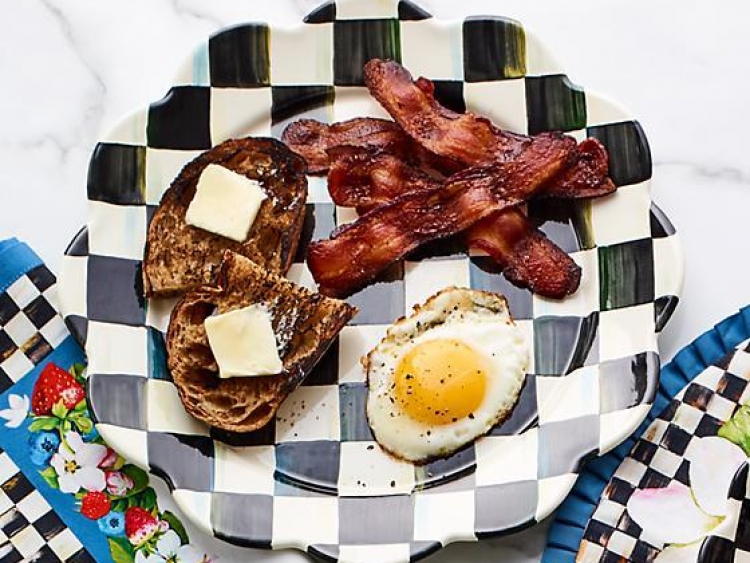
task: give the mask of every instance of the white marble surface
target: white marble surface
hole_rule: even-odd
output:
[[[473,0],[425,0],[422,4],[437,16],[456,17],[470,13],[496,13],[515,17],[539,33],[567,67],[574,81],[618,99],[638,116],[650,139],[654,158],[654,199],[672,218],[683,238],[687,261],[683,301],[661,342],[665,359],[711,325],[750,301],[750,266],[745,251],[750,232],[750,165],[747,136],[750,120],[749,4],[740,0],[722,2],[720,7],[707,0],[676,0],[621,2],[610,0],[581,0],[576,3]],[[248,20],[295,22],[318,3],[314,0],[133,0],[117,2],[113,0],[26,0],[0,3],[0,74],[3,78],[0,90],[0,239],[13,235],[28,241],[55,270],[59,265],[64,247],[84,222],[86,162],[98,135],[124,113],[163,96],[178,65],[195,44],[220,27]],[[469,545],[451,546],[429,560],[435,563],[458,561],[520,563],[538,561],[546,527],[541,526],[516,536]],[[222,561],[305,561],[303,554],[243,551],[206,541],[206,547],[220,554]]]

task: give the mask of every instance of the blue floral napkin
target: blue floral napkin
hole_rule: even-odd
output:
[[[147,473],[124,459],[107,446],[95,430],[85,398],[85,359],[82,351],[69,334],[58,311],[55,277],[29,247],[15,239],[0,241],[0,444],[0,563],[14,563],[22,561],[55,562],[81,562],[92,561],[121,563],[208,562],[212,558],[190,542],[186,530],[175,513],[161,509]]]

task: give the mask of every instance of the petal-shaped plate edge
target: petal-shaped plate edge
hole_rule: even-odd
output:
[[[668,296],[678,298],[681,292],[684,270],[684,260],[678,236],[669,236],[669,247],[655,264],[658,271],[672,273],[669,279],[673,284],[662,293]],[[122,141],[125,136],[135,142],[145,137],[146,110],[138,110],[125,117],[108,131],[102,140]],[[69,306],[74,300],[65,299],[76,291],[67,285],[67,280],[75,278],[64,265],[60,277],[60,288],[62,308],[69,326],[79,341],[85,341],[85,324],[76,313],[74,306]],[[600,454],[615,447],[639,426],[649,410],[647,403],[631,408],[619,423],[620,432],[600,444]],[[564,499],[574,484],[574,480],[568,480],[557,483],[555,494],[548,496],[546,504],[538,506],[536,521],[549,515]],[[533,32],[524,26],[528,48],[545,59],[545,65],[559,73],[564,71]],[[196,67],[194,63],[195,56],[191,56],[183,66],[175,80],[175,84],[192,83],[192,76]],[[586,90],[587,99],[596,99],[603,105],[609,106],[611,111],[629,118],[629,113],[607,98]],[[663,328],[674,310],[675,302],[663,309],[656,320],[657,332]],[[128,455],[129,445],[118,440],[116,435],[111,435],[108,440],[137,462],[140,456],[131,451]],[[82,230],[66,251],[66,255],[76,254],[86,238],[86,231]],[[666,230],[674,232],[672,225],[662,213],[660,219],[667,223]],[[288,26],[277,26],[293,30],[304,28],[303,24]],[[205,50],[205,42],[196,51]],[[106,428],[102,428],[105,438],[108,438]],[[437,22],[433,20],[436,24],[444,23],[448,25],[452,22]]]

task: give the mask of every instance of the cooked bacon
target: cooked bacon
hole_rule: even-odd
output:
[[[517,158],[506,162],[500,161],[463,170],[450,177],[443,186],[422,192],[408,193],[387,204],[375,208],[358,219],[334,232],[331,239],[312,243],[308,251],[308,266],[322,293],[333,296],[346,296],[373,279],[389,265],[424,243],[449,236],[465,230],[483,218],[523,202],[533,195],[551,178],[567,166],[575,151],[575,140],[558,134],[542,134],[523,143]]]
[[[384,147],[388,146],[411,145],[412,141],[397,124],[391,121],[377,118],[357,118],[330,125],[311,119],[302,119],[292,123],[285,129],[282,135],[282,140],[291,150],[304,158],[307,162],[309,174],[320,174],[328,171],[329,161],[327,150],[338,145],[373,146]]]
[[[365,82],[371,94],[406,132],[432,153],[455,160],[469,166],[507,159],[517,153],[524,137],[497,129],[488,119],[469,112],[459,114],[444,107],[434,98],[434,86],[431,81],[421,77],[416,83],[408,70],[396,62],[374,59],[365,64],[364,70]]]
[[[608,153],[602,144],[595,138],[587,138],[578,145],[576,162],[553,179],[546,187],[544,195],[548,197],[556,197],[564,199],[580,199],[600,197],[614,192],[617,188],[608,175]]]
[[[338,190],[357,190],[369,174],[370,166],[366,164],[371,158],[382,183],[389,181],[382,170],[389,169],[396,179],[408,179],[412,185],[424,178],[458,171],[461,167],[454,162],[430,153],[405,134],[398,125],[390,121],[372,118],[360,118],[331,125],[310,119],[303,119],[290,125],[284,133],[284,137],[293,149],[308,160],[308,173],[329,173],[334,163],[337,169],[329,178],[331,194],[338,205],[353,207],[361,205],[364,210],[369,204],[363,201],[357,205],[347,202],[348,195]],[[549,182],[544,191],[544,196],[568,199],[579,199],[603,196],[613,192],[617,188],[607,176],[608,162],[607,152],[598,140],[590,138],[578,145],[578,159],[570,168]],[[400,163],[414,164],[431,173],[418,175],[401,173],[398,169]],[[399,191],[393,190],[394,195],[403,193],[402,187],[398,185]],[[328,146],[339,141],[344,144]],[[383,203],[376,199],[372,204]],[[337,200],[337,193],[343,199]],[[357,201],[363,196],[357,195]]]
[[[485,251],[501,266],[506,279],[518,287],[527,288],[539,295],[550,298],[560,299],[575,292],[580,284],[581,270],[574,260],[543,233],[532,225],[520,210],[513,208],[500,212],[483,219],[466,231],[465,240],[470,247]]]
[[[576,291],[580,281],[580,269],[570,257],[528,221],[525,215],[516,208],[508,208],[479,221],[465,232],[465,240],[470,247],[483,250],[500,265],[507,279],[519,287],[527,287],[539,295],[559,299]],[[355,207],[360,213],[391,201],[403,194],[430,190],[442,186],[442,180],[431,176],[392,155],[368,148],[352,147],[338,147],[329,151],[331,162],[328,180],[330,193],[335,203],[342,206]]]
[[[485,118],[470,113],[458,114],[440,105],[434,98],[434,84],[424,77],[413,81],[409,72],[398,63],[373,60],[366,64],[366,79],[373,94],[393,116],[397,123],[379,118],[357,118],[329,125],[312,119],[303,119],[289,125],[281,136],[284,142],[307,161],[309,174],[323,174],[329,170],[329,150],[341,145],[387,150],[408,162],[418,164],[423,168],[449,175],[468,165],[482,164],[514,157],[528,137],[502,131]],[[571,166],[548,184],[545,195],[570,199],[597,197],[613,192],[616,188],[608,177],[608,154],[599,141],[589,137],[578,146],[578,157]]]
[[[426,78],[420,78],[414,81],[409,71],[396,62],[372,59],[365,66],[365,81],[371,93],[402,128],[416,141],[435,154],[458,161],[469,166],[513,158],[528,137],[503,131],[494,126],[488,119],[468,112],[462,114],[456,113],[440,105],[434,97],[434,84]],[[598,197],[612,192],[616,188],[608,177],[608,158],[605,148],[596,139],[587,139],[579,145],[578,156],[565,171],[548,183],[546,195],[569,198]]]
[[[508,280],[550,297],[561,297],[575,291],[580,281],[580,269],[566,254],[532,226],[515,206],[535,195],[569,198],[595,197],[612,192],[616,188],[608,177],[608,158],[605,148],[593,138],[576,147],[574,138],[545,132],[532,138],[500,130],[487,119],[470,113],[458,114],[440,105],[435,99],[433,82],[423,78],[415,80],[399,63],[372,60],[365,66],[365,80],[370,91],[397,123],[366,117],[328,126],[312,120],[302,120],[288,127],[282,139],[308,161],[310,174],[329,171],[329,188],[335,203],[368,211],[355,222],[336,231],[330,240],[310,244],[307,263],[323,294],[347,296],[419,245],[469,229],[467,242],[486,251],[503,265]],[[446,180],[442,177],[468,166]]]
[[[451,159],[440,157],[431,153],[408,135],[393,121],[370,117],[358,118],[332,124],[327,124],[311,119],[304,119],[291,123],[283,132],[282,139],[292,151],[303,157],[307,162],[309,175],[325,174],[329,168],[329,150],[338,146],[349,146],[387,150],[405,160],[442,173],[451,174],[464,167]]]
[[[330,170],[330,151],[340,147],[347,146],[393,154],[408,163],[417,164],[424,169],[449,175],[465,167],[454,160],[433,154],[409,136],[394,122],[376,118],[357,118],[329,125],[312,119],[303,119],[289,125],[281,137],[293,151],[305,158],[308,164],[308,174],[324,174]],[[590,198],[609,194],[617,188],[607,176],[608,158],[606,150],[595,138],[584,140],[578,147],[579,158],[572,166],[548,184],[545,195],[569,199]],[[425,79],[420,79],[424,84],[432,84]]]
[[[443,178],[431,175],[390,153],[374,147],[359,147],[342,145],[329,150],[330,166],[328,174],[328,188],[333,202],[340,206],[356,208],[359,213],[365,212],[379,205],[390,202],[400,196],[410,192],[426,191],[442,186]]]

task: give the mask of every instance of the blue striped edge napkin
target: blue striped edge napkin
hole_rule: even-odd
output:
[[[709,366],[717,362],[742,342],[750,337],[750,305],[724,320],[703,334],[676,354],[672,361],[661,369],[658,392],[649,415],[632,437],[607,454],[588,463],[580,475],[572,492],[558,510],[548,535],[547,545],[542,558],[542,563],[574,563],[587,524],[592,515],[607,484],[622,461],[629,453],[636,442],[656,417],[666,408],[677,393]]]

